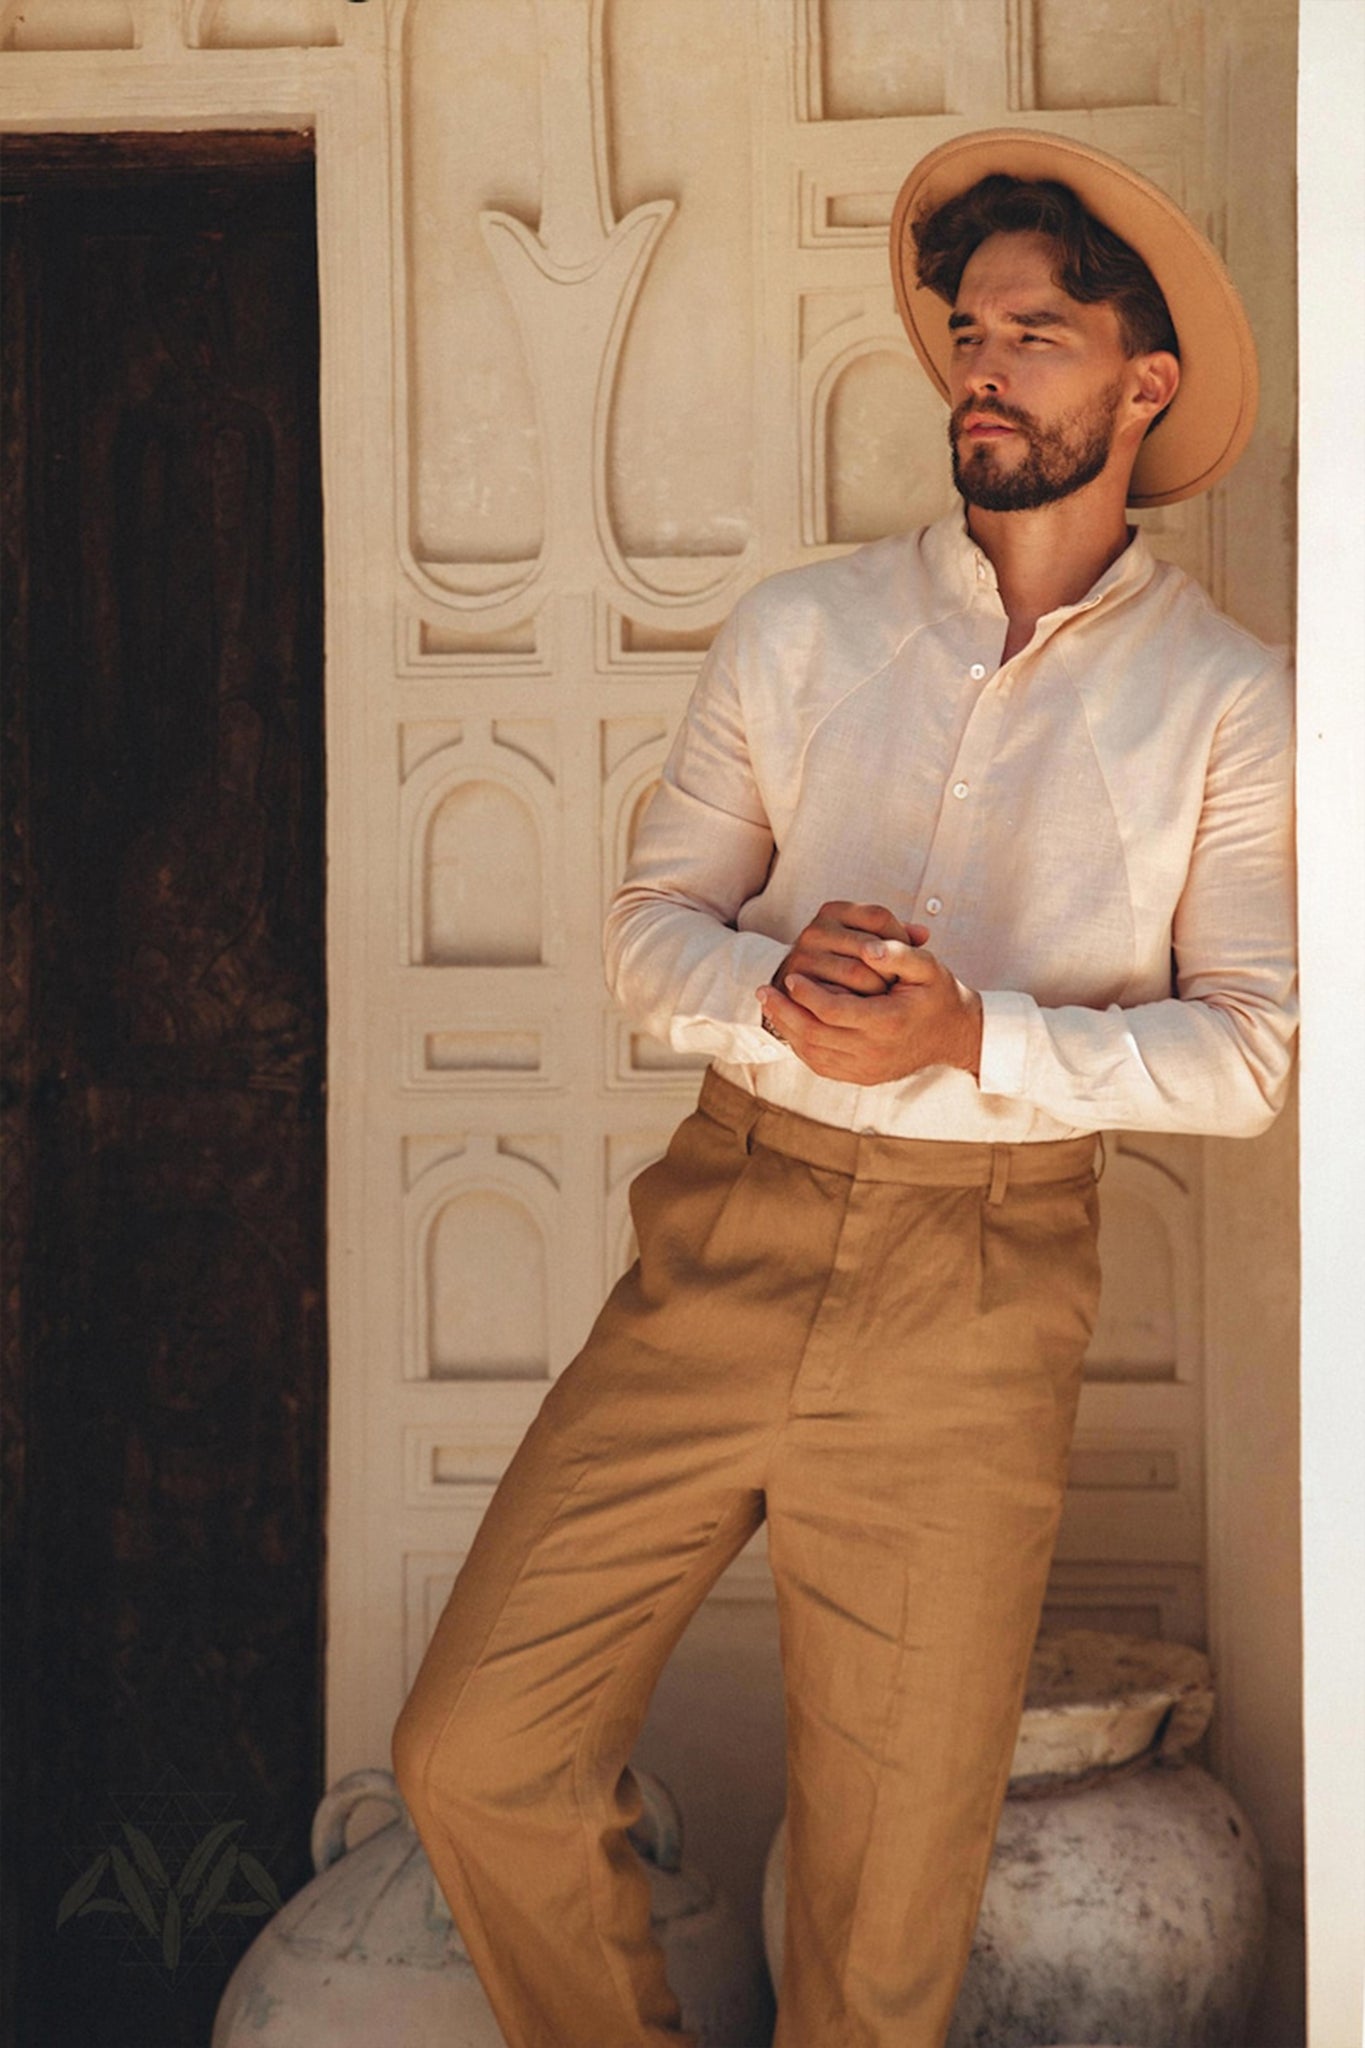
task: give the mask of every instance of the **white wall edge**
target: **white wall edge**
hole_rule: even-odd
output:
[[[1298,625],[1301,956],[1305,1013],[1301,1076],[1302,1308],[1302,1445],[1309,2048],[1357,2048],[1365,2036],[1365,1204],[1361,1184],[1365,1102],[1365,414],[1359,365],[1365,319],[1365,15],[1358,0],[1302,0],[1300,24],[1299,151],[1300,440]]]

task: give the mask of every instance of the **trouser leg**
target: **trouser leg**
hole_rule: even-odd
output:
[[[1008,1773],[1060,1509],[1081,1364],[1097,1301],[1093,1179],[1016,1189],[994,1204],[981,1190],[882,1189],[851,1205],[831,1293],[838,1324],[816,1326],[796,1381],[791,1416],[766,1476],[769,1543],[779,1605],[788,1733],[787,1919],[776,2048],[941,2048],[965,1965]],[[856,1305],[840,1298],[838,1267],[860,1272]]]
[[[626,1762],[663,1662],[707,1589],[762,1519],[759,1476],[824,1278],[834,1203],[824,1191],[788,1206],[783,1239],[796,1248],[795,1273],[773,1256],[773,1210],[748,1184],[780,1161],[751,1159],[742,1135],[697,1116],[635,1187],[641,1265],[616,1289],[582,1354],[552,1388],[488,1509],[395,1732],[395,1766],[408,1804],[510,2048],[633,2048],[680,2039],[679,2016],[650,1927],[647,1882],[624,1832],[639,1806]]]
[[[660,1500],[637,1483],[604,1495],[586,1466],[544,1437],[531,1445],[490,1509],[447,1607],[395,1738],[399,1782],[510,2048],[634,2048],[686,2039],[651,1928],[647,1879],[625,1835],[641,1804],[627,1761],[663,1663],[702,1597],[761,1520],[761,1497],[741,1489]]]

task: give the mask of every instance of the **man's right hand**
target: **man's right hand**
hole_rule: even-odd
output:
[[[882,995],[894,984],[896,976],[883,976],[861,959],[859,950],[869,935],[915,946],[926,944],[930,935],[926,926],[906,926],[882,905],[836,901],[823,904],[813,920],[806,926],[772,977],[772,984],[785,992],[786,976],[795,973],[857,995]]]

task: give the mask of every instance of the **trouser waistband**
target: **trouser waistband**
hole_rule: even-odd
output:
[[[1103,1141],[1093,1134],[1071,1139],[1010,1144],[897,1137],[862,1133],[819,1122],[751,1095],[709,1069],[703,1081],[698,1108],[705,1115],[740,1135],[751,1149],[755,1144],[821,1168],[863,1180],[957,1187],[986,1187],[991,1201],[999,1202],[1010,1184],[1048,1183],[1098,1175]]]

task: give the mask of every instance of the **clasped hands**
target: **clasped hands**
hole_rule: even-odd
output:
[[[902,1078],[930,1066],[948,1065],[979,1075],[982,1026],[982,1002],[928,950],[929,928],[903,924],[881,905],[828,902],[801,933],[768,985],[756,991],[766,1029],[786,1043],[813,1072],[826,1078],[866,1086]]]

